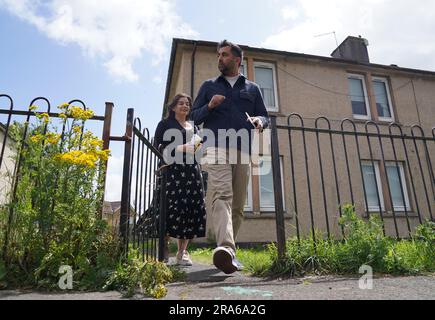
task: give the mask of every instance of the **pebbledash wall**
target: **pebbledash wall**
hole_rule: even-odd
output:
[[[3,163],[0,169],[0,205],[6,204],[7,198],[11,192],[12,184],[12,178],[14,174],[15,168],[16,159],[17,151],[17,146],[15,141],[9,138],[8,137],[4,150]],[[3,145],[6,131],[4,126],[0,122],[0,152],[3,148]]]
[[[334,52],[332,58],[242,46],[245,56],[242,70],[248,79],[258,82],[257,72],[263,72],[262,76],[272,76],[273,90],[274,105],[268,114],[277,116],[277,124],[287,124],[287,117],[292,113],[301,114],[305,126],[314,127],[316,118],[323,115],[330,120],[332,128],[339,129],[341,121],[346,118],[355,121],[358,131],[365,131],[365,121],[371,120],[379,126],[381,133],[388,133],[388,125],[392,120],[401,125],[408,134],[411,125],[420,125],[426,135],[432,136],[432,129],[435,125],[435,72],[404,68],[393,65],[377,65],[369,62],[365,39],[349,37]],[[165,107],[176,93],[185,92],[195,97],[203,81],[218,76],[216,42],[174,39],[167,82],[165,101]],[[250,181],[248,201],[245,211],[245,218],[237,242],[267,242],[276,240],[276,227],[274,209],[270,207],[270,181],[263,181],[258,177],[252,176]],[[282,169],[286,232],[287,237],[295,234],[295,223],[292,181],[290,177],[289,138],[287,132],[279,131],[278,135]],[[313,199],[313,210],[317,227],[324,230],[325,224],[322,214],[324,205],[319,174],[315,174],[319,170],[317,151],[314,143],[315,135],[307,136],[308,153]],[[399,150],[397,156],[399,161],[403,161],[403,173],[405,178],[410,220],[413,227],[418,223],[415,205],[417,201],[425,204],[423,188],[421,183],[415,183],[416,200],[409,184],[404,152]],[[352,92],[350,82],[361,86],[368,117],[362,117],[354,114],[352,107]],[[388,211],[388,190],[385,183],[385,168],[381,162],[379,146],[375,143],[372,147],[377,166],[376,170],[385,199],[385,209]],[[295,164],[295,178],[299,196],[307,192],[304,188],[306,181],[304,161],[301,157]],[[300,200],[298,204],[299,220],[303,234],[310,231],[308,200]],[[391,115],[389,119],[380,117],[377,106],[380,83],[383,84]],[[332,233],[339,234],[337,206],[334,202],[335,194],[329,191],[328,200]],[[357,183],[354,187],[356,210],[363,216],[367,216],[362,185]],[[347,181],[343,154],[335,151],[340,188],[345,189]],[[430,196],[429,204],[419,208],[423,217],[429,219],[429,212],[435,212],[433,181],[429,180],[431,185],[427,185]],[[299,133],[294,133],[293,154],[295,158],[303,156],[303,146]],[[326,148],[321,152],[325,167],[332,168],[332,152]],[[325,173],[325,190],[333,190],[335,185],[331,170]],[[350,161],[350,173],[356,182],[360,172],[358,161]],[[391,212],[385,212],[386,233],[393,234]],[[399,230],[405,232],[406,223],[402,213],[397,213],[397,221]],[[370,159],[368,145],[361,144],[361,159]],[[385,145],[385,160],[394,161],[391,145]],[[430,159],[435,160],[435,146],[432,142],[428,147]],[[348,154],[352,159],[356,148],[349,139]],[[410,163],[417,163],[416,152],[410,151]],[[350,197],[343,196],[341,203],[350,202]],[[409,172],[418,171],[417,165],[412,165]],[[342,140],[338,135],[334,140],[337,146]],[[356,44],[357,54],[348,48]],[[425,165],[424,174],[433,175]],[[269,209],[262,204],[262,200],[268,202]],[[329,143],[326,139],[322,145]],[[163,115],[167,112],[164,106]]]

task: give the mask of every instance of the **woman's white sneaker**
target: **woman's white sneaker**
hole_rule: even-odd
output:
[[[184,251],[181,257],[181,258],[177,255],[176,259],[177,265],[184,266],[192,266],[193,264],[187,251]]]

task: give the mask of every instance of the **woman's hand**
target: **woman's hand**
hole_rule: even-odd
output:
[[[187,144],[185,146],[185,152],[189,154],[194,154],[195,152],[195,147],[193,145]]]
[[[182,145],[178,145],[176,149],[178,153],[179,152],[193,154],[195,153],[195,149],[193,145],[189,144],[184,144]]]

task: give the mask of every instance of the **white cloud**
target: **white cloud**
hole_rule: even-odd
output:
[[[158,75],[158,76],[153,77],[152,82],[158,85],[159,85],[163,83],[163,79],[162,76]]]
[[[105,199],[107,201],[120,201],[121,199],[122,176],[123,170],[123,157],[111,156],[108,161],[107,174],[106,180]]]
[[[142,56],[145,51],[151,53],[153,65],[160,64],[168,54],[167,43],[173,37],[197,37],[199,33],[196,32],[178,16],[175,9],[174,0],[107,0],[103,1],[91,0],[52,0],[48,1],[32,0],[0,0],[0,6],[36,27],[50,38],[65,44],[73,43],[79,45],[86,54],[92,57],[96,56],[102,58],[107,71],[116,78],[133,82],[138,79],[138,74],[134,71],[133,63]]]
[[[285,6],[281,11],[282,17],[285,19],[290,19],[294,20],[298,18],[300,14],[298,10],[294,8],[289,6]]]
[[[421,0],[417,3],[411,0],[332,0],[328,1],[310,0],[294,0],[290,7],[287,1],[281,1],[282,9],[283,24],[277,32],[266,39],[261,45],[268,48],[326,56],[329,56],[336,46],[333,32],[335,30],[339,43],[349,35],[356,36],[360,35],[369,40],[369,53],[371,62],[385,64],[397,64],[402,67],[418,68],[430,70],[435,70],[435,0]],[[314,36],[331,32],[331,34],[319,37]]]
[[[124,159],[123,156],[119,156],[111,155],[108,161],[106,181],[105,192],[105,201],[121,201],[121,196],[122,188]],[[133,182],[131,185],[131,191],[130,193],[131,197],[130,201],[133,203],[135,202],[136,190],[136,179],[145,179],[145,174],[149,178],[148,165],[142,168],[138,166],[136,157],[134,158],[133,173],[132,171]],[[144,203],[148,201],[148,188],[153,187],[150,185],[148,179],[146,186],[144,180],[139,180],[143,182],[141,186],[142,197],[140,201]],[[143,177],[137,176],[137,171],[139,167],[143,175]]]

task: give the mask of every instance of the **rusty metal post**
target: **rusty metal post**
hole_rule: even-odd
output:
[[[105,113],[104,120],[102,137],[103,143],[103,150],[109,149],[110,145],[111,122],[114,105],[112,102],[105,102]],[[100,170],[100,174],[104,175],[98,181],[102,181],[103,191],[101,202],[101,207],[98,211],[100,220],[103,216],[104,204],[105,193],[106,187],[107,169],[108,161],[107,159],[103,164],[104,170]]]

